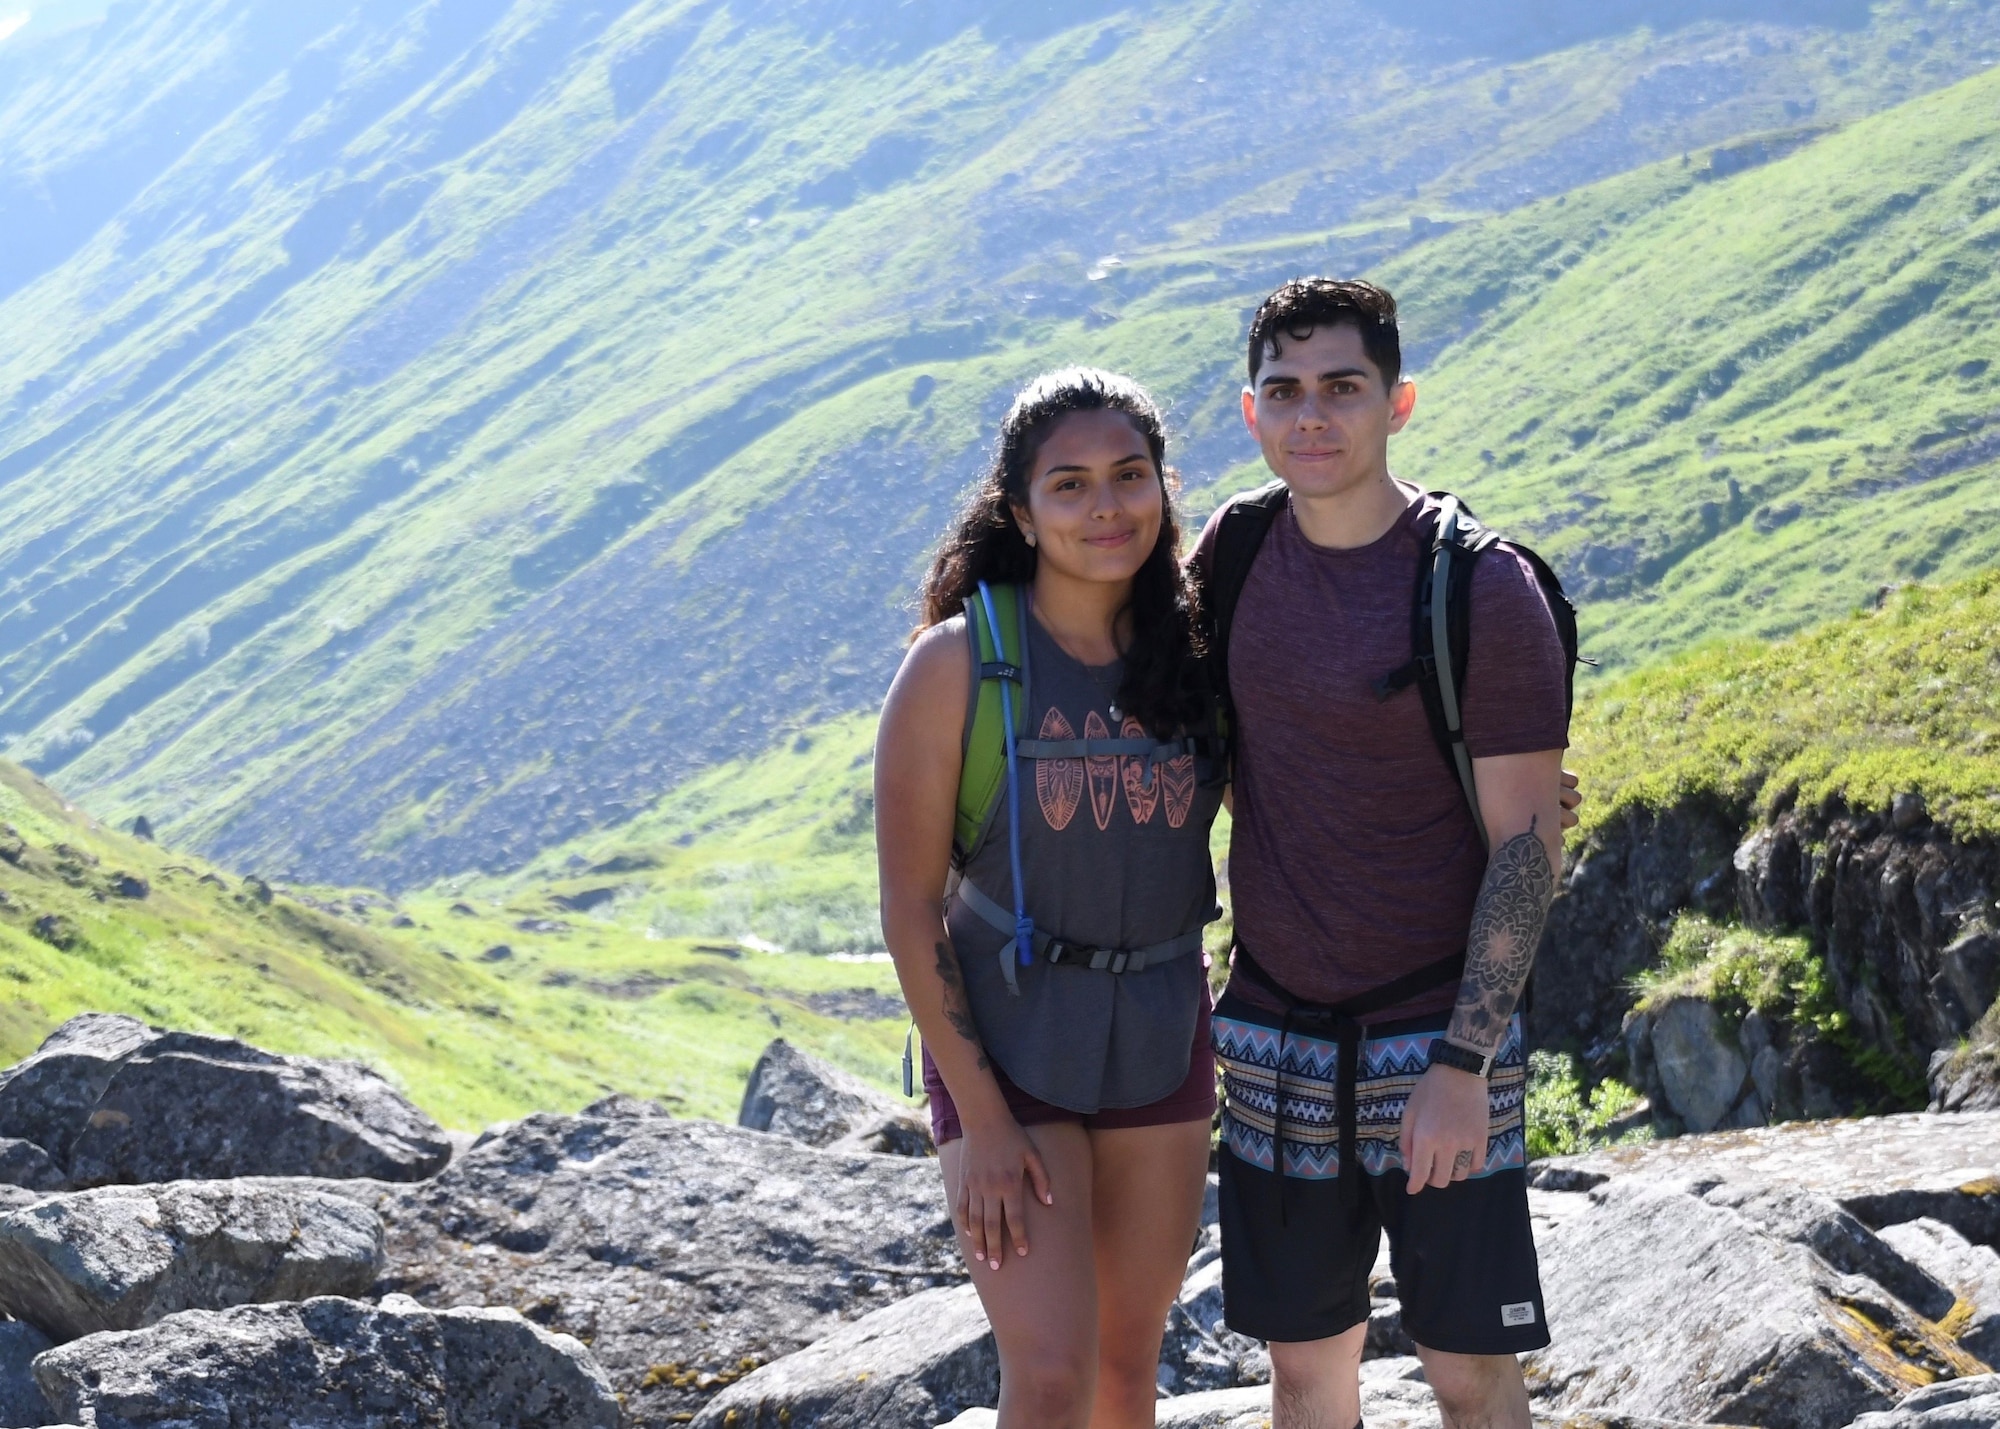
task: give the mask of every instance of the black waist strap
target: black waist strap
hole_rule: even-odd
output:
[[[1284,1009],[1274,1070],[1273,1169],[1278,1178],[1282,1217],[1285,1179],[1283,1058],[1291,1029],[1296,1025],[1333,1039],[1338,1045],[1337,1104],[1341,1193],[1345,1201],[1358,1195],[1357,1090],[1360,1050],[1366,1032],[1359,1019],[1461,978],[1467,961],[1463,951],[1417,969],[1408,974],[1336,1004],[1311,1003],[1294,997],[1264,970],[1238,940],[1233,949],[1231,968],[1277,1000]]]

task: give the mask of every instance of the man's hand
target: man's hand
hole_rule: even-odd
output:
[[[1452,1067],[1434,1064],[1422,1075],[1407,1102],[1398,1145],[1408,1174],[1407,1190],[1412,1195],[1429,1186],[1441,1187],[1466,1178],[1486,1164],[1489,1127],[1488,1083],[1484,1077]]]

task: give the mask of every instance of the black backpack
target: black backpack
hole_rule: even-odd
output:
[[[1373,682],[1379,698],[1385,700],[1413,684],[1417,684],[1436,743],[1465,793],[1482,840],[1485,834],[1470,758],[1464,742],[1459,692],[1463,689],[1469,648],[1470,596],[1475,561],[1499,540],[1454,494],[1431,493],[1442,505],[1429,547],[1415,575],[1412,624],[1412,659]],[[1229,702],[1228,661],[1230,633],[1237,604],[1252,565],[1273,521],[1288,502],[1288,490],[1278,481],[1231,500],[1221,512],[1203,597],[1211,620],[1210,661],[1217,694],[1235,729],[1236,721]],[[1566,716],[1573,711],[1575,668],[1580,662],[1575,609],[1554,572],[1534,551],[1510,542],[1534,572],[1553,615],[1566,659]],[[1441,638],[1450,658],[1440,661],[1436,653]]]

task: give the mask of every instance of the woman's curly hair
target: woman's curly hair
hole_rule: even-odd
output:
[[[1038,556],[1016,524],[1011,507],[1027,505],[1028,484],[1040,446],[1063,418],[1076,412],[1115,411],[1124,414],[1146,443],[1162,485],[1163,511],[1158,541],[1135,577],[1128,607],[1130,640],[1120,650],[1125,664],[1117,702],[1158,738],[1200,725],[1208,711],[1200,667],[1202,648],[1196,591],[1180,561],[1181,532],[1173,499],[1174,473],[1165,463],[1166,437],[1163,413],[1150,394],[1130,378],[1090,368],[1069,368],[1038,376],[1019,393],[1003,421],[992,460],[940,544],[922,588],[920,632],[956,616],[981,582],[1028,585],[1034,578]]]

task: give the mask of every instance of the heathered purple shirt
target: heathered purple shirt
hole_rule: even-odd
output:
[[[1437,746],[1415,687],[1379,701],[1372,682],[1409,661],[1416,572],[1438,505],[1426,495],[1373,545],[1348,551],[1317,547],[1306,538],[1289,506],[1276,518],[1242,591],[1230,638],[1230,685],[1239,724],[1228,876],[1238,937],[1264,970],[1297,998],[1323,1004],[1351,998],[1463,949],[1487,858],[1461,788]],[[1546,600],[1526,563],[1504,546],[1483,556],[1475,570],[1463,712],[1468,749],[1475,759],[1563,748],[1567,743],[1563,651]],[[1448,1010],[1457,996],[1455,982],[1362,1019],[1375,1024]],[[1230,989],[1255,1005],[1279,1011],[1259,988],[1239,975]],[[1198,563],[1210,560],[1217,524],[1211,520],[1196,549]]]

